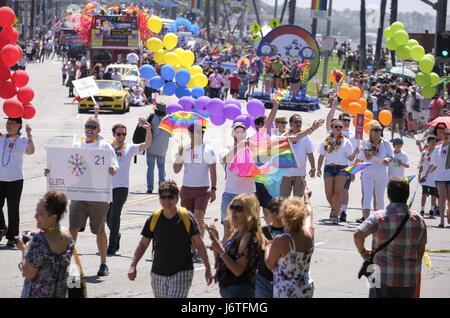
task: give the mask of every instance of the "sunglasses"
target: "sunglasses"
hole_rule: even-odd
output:
[[[341,121],[345,122],[350,122],[352,121],[348,118],[346,118]]]
[[[334,126],[335,129],[341,129],[344,127],[340,125],[337,126]]]
[[[440,126],[436,128],[438,129],[438,130],[447,128],[445,127]]]
[[[380,132],[383,130],[378,128],[377,129],[373,129],[370,131],[376,132]]]
[[[161,195],[158,197],[162,200],[173,200],[177,197],[174,195]]]
[[[293,121],[290,123],[298,124],[302,124],[302,121]]]
[[[229,207],[230,210],[236,212],[242,212],[244,211],[244,207],[239,205],[234,205],[232,203]]]
[[[90,125],[86,124],[85,127],[86,130],[96,130],[97,128],[97,126],[95,125]]]
[[[127,133],[122,133],[118,132],[117,134],[116,132],[116,136],[127,136]]]
[[[287,124],[287,121],[277,121],[278,124]]]
[[[274,214],[278,214],[279,213],[279,209],[272,209],[271,208],[270,213]]]

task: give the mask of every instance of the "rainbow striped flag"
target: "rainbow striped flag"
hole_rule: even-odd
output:
[[[312,0],[311,3],[311,10],[327,10],[327,0]]]
[[[372,164],[371,162],[358,162],[356,163],[351,165],[343,169],[342,170],[347,172],[352,175],[354,175],[359,172],[366,168]]]
[[[408,176],[404,178],[407,183],[409,184],[413,181],[412,180],[417,176],[415,175],[411,176]]]
[[[201,4],[201,0],[191,0],[191,9],[196,9],[200,10],[202,6]]]

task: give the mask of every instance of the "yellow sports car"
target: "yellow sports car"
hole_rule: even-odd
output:
[[[130,96],[129,89],[123,87],[120,81],[104,80],[97,80],[96,82],[100,90],[98,94],[94,95],[94,99],[100,107],[100,110],[109,110],[115,112],[122,113],[122,114],[129,111],[130,100]],[[80,99],[78,107],[78,113],[86,113],[94,109],[94,103],[91,97]]]

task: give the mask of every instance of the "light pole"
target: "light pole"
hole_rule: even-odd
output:
[[[322,95],[322,91],[326,85],[328,71],[328,67],[329,57],[333,50],[329,51],[328,50],[323,53],[325,54],[323,71],[322,82],[320,93]],[[331,26],[332,6],[333,0],[329,0],[328,15],[326,33],[326,35],[328,38],[331,34]]]

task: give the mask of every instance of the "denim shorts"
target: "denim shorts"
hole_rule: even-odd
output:
[[[273,298],[273,281],[271,281],[267,279],[262,275],[260,273],[256,273],[255,286],[256,287],[255,292],[255,297],[258,298]]]
[[[248,284],[241,284],[239,285],[232,285],[225,287],[221,287],[220,289],[220,293],[222,298],[255,298],[255,290],[252,285]]]
[[[338,165],[330,166],[332,165],[325,165],[324,170],[324,177],[334,177],[339,176],[348,177],[349,175],[349,173],[345,171],[341,170],[347,167],[346,166]]]

